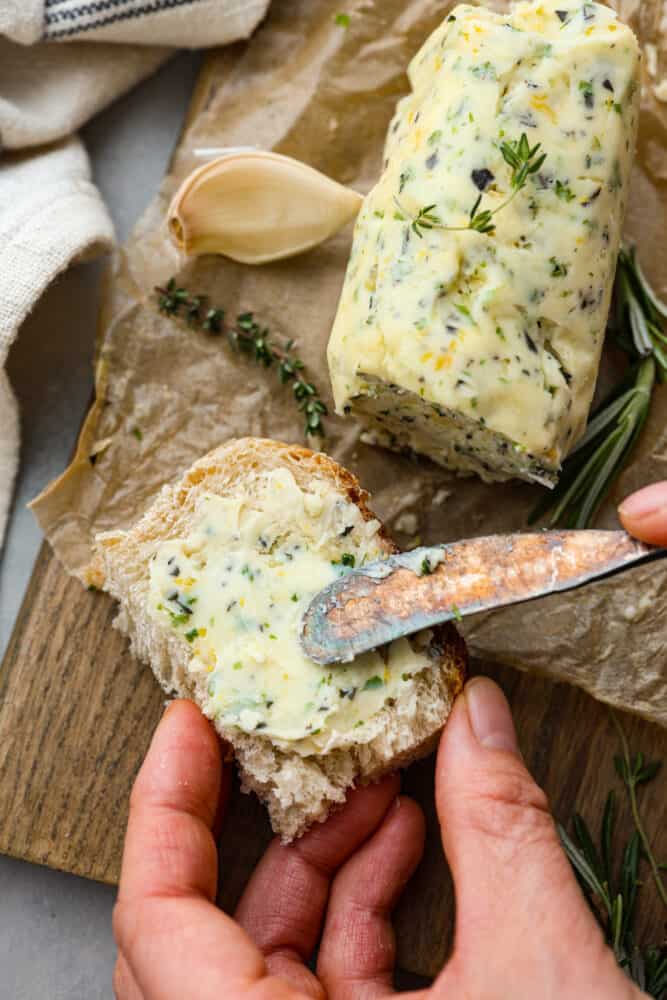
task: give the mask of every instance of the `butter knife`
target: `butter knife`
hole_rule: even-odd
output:
[[[622,531],[571,530],[486,536],[433,547],[423,547],[354,569],[317,594],[302,619],[301,644],[308,657],[321,664],[349,661],[355,656],[393,640],[449,620],[534,599],[557,592],[570,590],[638,565],[667,556],[667,549],[650,547],[635,540]]]

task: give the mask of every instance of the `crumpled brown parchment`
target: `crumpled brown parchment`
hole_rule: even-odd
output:
[[[102,313],[96,372],[97,400],[87,418],[72,465],[32,506],[56,553],[70,572],[91,583],[91,540],[96,531],[130,525],[144,510],[159,487],[182,472],[192,461],[230,436],[250,434],[302,442],[302,421],[288,392],[273,374],[236,355],[227,344],[159,314],[153,287],[176,272],[180,283],[234,314],[251,309],[273,331],[297,339],[299,353],[329,404],[331,400],[324,353],[350,248],[350,229],[304,256],[255,269],[213,256],[184,263],[168,243],[163,221],[168,198],[186,174],[202,161],[195,154],[201,148],[250,145],[274,150],[303,160],[341,182],[366,192],[378,176],[386,128],[398,99],[408,87],[404,72],[409,60],[453,4],[434,0],[355,0],[345,4],[349,27],[335,23],[341,0],[274,0],[268,19],[248,44],[213,54],[202,73],[187,124],[167,178],[114,265]],[[578,684],[599,699],[667,725],[667,646],[663,624],[667,610],[667,565],[658,562],[579,591],[468,619],[462,626],[473,654]],[[328,417],[325,449],[358,474],[374,498],[374,506],[403,544],[430,543],[523,528],[540,490],[520,483],[488,486],[474,479],[458,479],[426,461],[409,459],[363,445],[354,422]],[[640,36],[644,54],[642,117],[626,234],[639,245],[642,262],[660,294],[667,293],[667,256],[664,233],[667,216],[667,23],[660,0],[620,0],[614,5]],[[667,388],[657,390],[651,417],[638,448],[598,520],[599,526],[616,526],[615,502],[634,488],[667,475]]]

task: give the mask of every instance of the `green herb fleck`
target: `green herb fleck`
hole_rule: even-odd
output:
[[[584,80],[579,81],[579,89],[582,93],[584,97],[587,107],[593,99],[594,96],[593,85],[592,81]]]
[[[442,137],[442,130],[438,129],[432,132],[429,136],[427,142],[430,147],[438,143]]]
[[[136,439],[141,442],[143,439],[143,433],[139,427],[134,427],[131,432]]]
[[[492,63],[488,60],[481,64],[475,65],[471,67],[470,71],[472,75],[480,79],[484,79],[497,80],[497,75],[496,70]]]
[[[232,669],[235,671],[242,669],[243,665],[244,664],[240,661],[236,661],[233,665]]]
[[[415,172],[413,166],[409,166],[399,175],[399,194],[402,193],[407,183],[415,179]]]
[[[334,16],[334,21],[336,25],[343,28],[347,28],[350,26],[351,20],[349,15],[345,13],[339,13]]]
[[[185,633],[185,639],[191,644],[198,636],[198,628],[194,628],[189,631]]]
[[[575,199],[575,195],[569,187],[569,186],[563,183],[559,180],[556,180],[555,185],[555,195],[562,200],[568,203]]]
[[[424,557],[421,563],[421,576],[431,575],[434,571],[435,567],[433,567],[428,557]]]
[[[377,689],[383,686],[384,683],[382,679],[379,675],[375,675],[367,680],[363,686],[362,691],[371,690]]]
[[[344,553],[341,558],[342,565],[347,567],[354,568],[355,566],[356,560],[354,555],[349,553]]]
[[[451,612],[454,618],[458,622],[462,622],[462,615],[457,605],[453,604],[451,607]]]
[[[295,592],[291,597],[291,601],[297,603],[299,599],[298,595]]]
[[[556,277],[565,277],[568,273],[568,265],[555,257],[551,257],[549,261],[551,265],[551,276]]]

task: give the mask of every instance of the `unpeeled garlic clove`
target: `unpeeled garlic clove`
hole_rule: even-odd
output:
[[[363,199],[358,193],[332,180],[304,163],[275,153],[258,151],[243,151],[219,157],[194,170],[185,180],[173,198],[168,214],[168,227],[173,243],[188,255],[222,254],[244,264],[260,264],[299,254],[319,244],[331,236],[357,215]]]

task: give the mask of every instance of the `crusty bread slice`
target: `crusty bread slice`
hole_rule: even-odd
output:
[[[216,723],[221,736],[233,747],[245,791],[254,791],[267,804],[273,828],[286,842],[301,835],[314,821],[323,821],[332,808],[342,803],[351,785],[367,783],[430,752],[463,684],[466,660],[465,645],[452,625],[434,631],[429,646],[430,661],[392,704],[388,703],[342,748],[306,755],[275,745],[269,737]],[[204,492],[242,499],[253,477],[273,469],[288,468],[300,489],[307,489],[316,479],[358,508],[365,522],[375,519],[357,479],[326,455],[269,440],[248,438],[227,442],[195,463],[177,484],[164,487],[149,510],[130,531],[105,532],[97,537],[97,550],[104,573],[103,587],[122,604],[115,625],[130,638],[135,655],[150,664],[164,690],[206,706],[206,698],[202,680],[188,670],[193,651],[181,635],[162,625],[148,610],[149,562],[159,543],[183,536],[191,527],[196,501]],[[382,527],[377,534],[378,555],[397,550]]]

